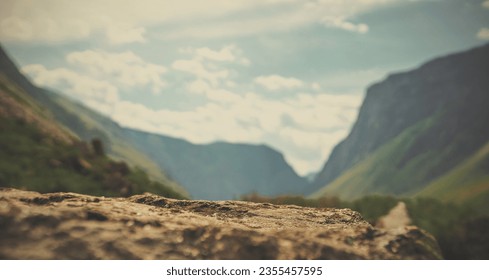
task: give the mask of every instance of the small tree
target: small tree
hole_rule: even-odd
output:
[[[104,146],[103,148],[103,143],[100,139],[96,138],[95,138],[91,140],[92,147],[94,151],[97,156],[103,156],[105,155]]]

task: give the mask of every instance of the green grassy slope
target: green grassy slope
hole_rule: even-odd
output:
[[[426,180],[429,176],[432,169],[437,167],[450,158],[451,147],[432,151],[418,156],[401,168],[396,167],[403,155],[412,145],[414,137],[431,128],[430,121],[426,121],[409,129],[384,146],[375,153],[346,172],[326,187],[311,196],[317,198],[325,196],[337,196],[346,200],[352,200],[361,198],[365,196],[378,194],[382,195],[411,196],[423,198],[433,198],[448,203],[453,203],[471,208],[482,214],[489,214],[489,142],[471,156],[443,175],[432,181]]]
[[[8,80],[4,75],[0,74],[0,187],[18,187],[43,192],[61,191],[110,196],[130,195],[147,191],[169,197],[184,198],[168,186],[150,180],[148,176],[141,170],[129,168],[126,163],[114,161],[85,142],[80,141],[77,137],[59,125],[52,117],[47,110],[41,106],[21,88]]]
[[[487,77],[489,66],[489,45],[452,55],[434,60],[415,70],[390,76],[384,81],[370,88],[357,121],[346,141],[338,146],[341,152],[331,156],[322,173],[322,182],[327,182],[312,196],[333,195],[350,201],[371,194],[402,196],[413,196],[427,188],[432,189],[426,193],[433,197],[440,196],[442,200],[457,202],[457,200],[471,202],[480,206],[488,204],[489,198],[486,194],[489,171],[485,149],[489,139],[487,124],[489,120],[489,96],[487,92],[489,81]]]
[[[313,194],[312,197],[319,197],[327,195],[333,196],[337,196],[343,199],[350,200],[373,194],[394,195],[403,195],[408,194],[417,190],[419,185],[425,178],[426,174],[419,173],[421,165],[425,165],[425,171],[428,167],[437,163],[430,160],[432,153],[427,153],[419,155],[408,164],[400,168],[398,166],[400,161],[415,141],[417,135],[429,129],[433,124],[434,118],[430,118],[410,128],[405,131],[371,155],[348,170],[330,184]]]
[[[0,45],[0,73],[10,84],[15,86],[31,99],[30,103],[36,103],[36,106],[40,106],[43,114],[57,121],[58,125],[62,126],[80,139],[88,142],[95,138],[100,139],[104,144],[108,155],[115,160],[122,160],[129,163],[131,166],[140,168],[150,175],[152,179],[157,180],[179,192],[186,195],[186,191],[178,184],[169,178],[157,163],[135,148],[133,143],[124,137],[122,128],[117,124],[108,118],[62,95],[35,86],[23,75],[19,71],[17,67],[5,52]]]
[[[379,149],[371,155],[348,170],[330,184],[312,195],[312,197],[318,197],[326,195],[338,196],[343,199],[350,200],[373,194],[404,196],[413,196],[419,192],[424,196],[438,198],[448,202],[459,202],[478,201],[480,205],[487,204],[489,197],[481,194],[487,194],[489,178],[488,168],[489,148],[487,144],[480,149],[472,156],[467,157],[454,167],[433,179],[433,175],[453,159],[458,147],[463,146],[463,141],[468,137],[462,133],[452,138],[450,143],[418,153],[414,156],[408,156],[409,152],[419,143],[419,139],[426,138],[435,131],[440,131],[446,127],[440,119],[444,117],[439,114],[423,121],[409,128]]]
[[[123,130],[118,124],[86,107],[56,93],[45,91],[45,95],[49,98],[42,102],[45,106],[49,108],[55,119],[82,139],[88,141],[94,138],[100,139],[106,144],[108,155],[114,159],[128,162],[132,166],[140,168],[149,174],[152,179],[159,181],[179,192],[186,195],[187,193],[179,184],[168,178],[166,174],[158,164],[143,153],[136,149],[134,144],[124,135]]]
[[[489,213],[489,142],[472,156],[455,168],[443,176],[431,183],[417,195],[421,197],[431,197],[439,199],[446,202],[453,202],[459,204],[466,204],[471,205],[474,209],[478,209],[485,213]]]

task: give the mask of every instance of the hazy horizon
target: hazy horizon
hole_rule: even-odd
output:
[[[3,1],[0,13],[0,41],[25,74],[37,85],[57,90],[108,116],[123,126],[185,139],[198,144],[220,141],[269,145],[283,153],[288,163],[302,176],[321,168],[335,145],[346,136],[355,120],[367,86],[384,78],[388,73],[409,70],[432,58],[484,44],[489,40],[489,1],[476,0],[466,1],[400,1],[396,0],[318,1],[278,0],[260,1],[181,1],[173,3],[169,1]]]

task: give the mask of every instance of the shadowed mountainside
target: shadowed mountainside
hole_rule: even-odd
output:
[[[196,145],[179,139],[126,129],[126,136],[134,142],[136,147],[154,160],[167,171],[169,175],[183,185],[194,198],[203,199],[230,199],[237,198],[241,195],[256,192],[265,195],[294,194],[302,194],[306,181],[297,175],[293,169],[286,163],[282,154],[264,145],[233,144],[220,142],[204,145]]]

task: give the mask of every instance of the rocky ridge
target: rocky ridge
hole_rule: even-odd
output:
[[[3,187],[0,191],[0,259],[7,259],[438,259],[441,255],[436,241],[431,235],[413,226],[401,227],[389,230],[376,228],[367,223],[358,213],[347,209],[319,209],[235,201],[198,201],[169,199],[147,193],[126,198],[97,197],[72,193],[53,193],[43,194]]]

